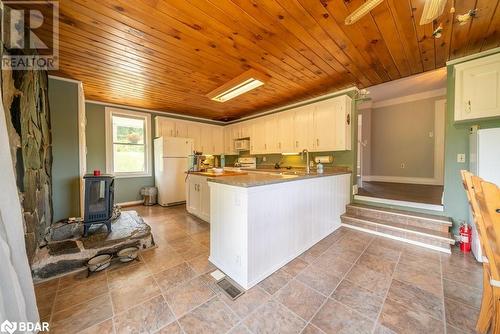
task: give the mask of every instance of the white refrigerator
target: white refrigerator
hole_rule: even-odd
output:
[[[476,132],[471,134],[469,139],[470,143],[469,170],[475,175],[480,177],[486,181],[494,183],[500,187],[500,128],[492,128],[490,129],[481,129]],[[475,257],[478,261],[482,262],[482,252],[476,227],[471,216],[470,220],[472,227],[472,251]]]
[[[159,137],[154,140],[154,155],[155,183],[158,190],[158,203],[163,206],[173,205],[181,203],[186,201],[186,186],[185,179],[188,168],[188,157],[193,153],[193,139],[188,138],[166,137]]]

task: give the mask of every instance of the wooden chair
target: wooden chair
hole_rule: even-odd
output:
[[[483,334],[487,333],[493,319],[494,314],[493,303],[493,290],[490,284],[490,279],[491,275],[490,271],[489,260],[492,255],[487,253],[485,246],[487,241],[485,231],[485,227],[481,215],[474,191],[472,178],[473,174],[467,171],[463,170],[461,172],[463,183],[471,209],[473,217],[479,237],[483,255],[483,292],[481,305],[476,327],[477,332]]]
[[[500,334],[500,275],[499,271],[500,265],[500,189],[494,184],[486,182],[466,171],[462,171],[462,176],[476,226],[485,258],[483,264],[483,295],[480,312],[476,326],[476,330],[481,333],[486,333],[491,325],[491,332],[495,334]]]

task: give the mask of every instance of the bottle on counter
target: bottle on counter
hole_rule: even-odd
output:
[[[324,170],[324,167],[322,163],[320,162],[316,165],[318,175],[319,174],[323,174]]]
[[[223,153],[220,157],[220,167],[223,168],[225,167],[225,156]]]

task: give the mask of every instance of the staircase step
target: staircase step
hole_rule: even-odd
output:
[[[343,226],[394,239],[432,249],[448,253],[451,252],[450,248],[455,242],[449,232],[438,231],[406,224],[393,222],[375,218],[368,218],[347,213],[341,216],[342,224]]]
[[[347,213],[353,216],[364,217],[370,219],[379,219],[388,222],[398,223],[425,229],[444,232],[447,233],[452,225],[452,222],[450,218],[443,216],[401,210],[358,204],[349,204],[347,207]]]

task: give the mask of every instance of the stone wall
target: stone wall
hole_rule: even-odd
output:
[[[48,76],[46,71],[15,71],[3,69],[1,75],[1,87],[10,144],[16,174],[16,178],[21,204],[23,211],[25,236],[28,258],[31,263],[38,248],[45,244],[45,235],[52,221],[52,184],[51,180],[52,158],[50,116],[48,98]]]

